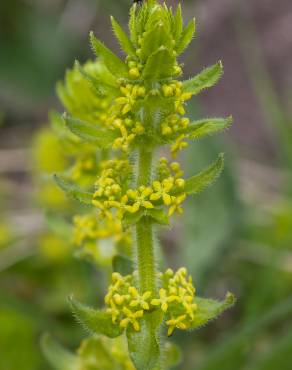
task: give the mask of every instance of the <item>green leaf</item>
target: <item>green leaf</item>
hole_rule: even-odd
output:
[[[96,92],[100,97],[104,97],[107,91],[104,87],[100,80],[86,72],[81,66],[79,62],[76,59],[74,66],[75,64],[75,67],[85,79],[89,82]]]
[[[196,24],[195,19],[192,19],[184,29],[181,36],[176,48],[176,50],[177,54],[181,54],[188,46],[192,40],[193,37],[195,33],[196,28]]]
[[[218,177],[221,173],[223,169],[224,165],[224,155],[222,152],[218,157],[218,159],[211,165],[202,171],[198,174],[186,180],[185,185],[185,192],[188,194],[196,194],[202,191],[207,187],[211,185]]]
[[[93,334],[101,334],[106,336],[110,338],[115,338],[122,334],[123,330],[118,324],[113,324],[111,315],[104,311],[94,309],[84,305],[74,299],[70,296],[69,300],[72,311],[76,318],[78,322],[80,322],[83,327],[87,330]]]
[[[165,28],[163,23],[158,23],[155,27],[150,29],[145,35],[142,40],[141,49],[141,56],[143,60],[146,60],[148,56],[155,52],[161,47],[165,47],[166,49],[170,49],[172,46],[172,40],[171,35]]]
[[[133,213],[128,213],[130,212],[125,213],[124,217],[123,218],[123,222],[125,226],[130,226],[135,224],[144,216],[144,212],[143,209],[141,209],[137,212]]]
[[[233,294],[227,293],[224,301],[220,301],[209,299],[202,298],[198,297],[195,297],[194,301],[198,308],[195,314],[194,319],[192,322],[192,329],[196,329],[206,324],[210,321],[213,320],[226,310],[233,306],[236,300]]]
[[[184,92],[189,92],[195,95],[199,93],[203,90],[207,88],[211,87],[216,84],[222,75],[223,73],[223,66],[221,61],[220,61],[214,65],[204,69],[202,72],[190,79],[183,82],[183,88]]]
[[[137,36],[136,21],[137,19],[136,14],[136,10],[137,8],[136,3],[134,3],[130,10],[129,24],[129,28],[131,41],[135,44],[137,44]]]
[[[72,370],[77,369],[77,357],[66,349],[62,347],[59,343],[52,339],[52,337],[48,334],[44,334],[41,338],[40,345],[41,343],[41,349],[43,353],[47,360],[50,364],[55,370]]]
[[[73,227],[71,223],[62,216],[58,214],[49,212],[48,211],[45,215],[45,219],[46,225],[50,231],[61,238],[69,240],[69,238],[71,238],[73,231]]]
[[[147,209],[146,214],[147,216],[151,217],[154,221],[156,223],[162,225],[169,225],[169,218],[168,216],[163,209],[158,209],[154,208],[152,209]]]
[[[135,49],[131,41],[123,30],[121,26],[119,24],[114,18],[115,17],[111,16],[111,21],[113,30],[121,46],[125,53],[129,55],[136,56],[135,51]]]
[[[92,143],[100,148],[108,148],[112,144],[114,140],[117,136],[116,132],[112,130],[106,130],[95,125],[81,120],[72,118],[64,114],[64,119],[66,124],[70,131],[83,140]]]
[[[93,194],[78,187],[76,184],[72,183],[57,175],[54,175],[54,178],[58,186],[67,194],[73,198],[85,204],[91,205]]]
[[[59,81],[58,81],[56,85],[56,92],[59,99],[65,108],[66,107],[71,107],[72,103],[72,100],[69,95],[66,87],[63,82]]]
[[[173,73],[173,67],[175,62],[175,58],[169,50],[164,47],[160,47],[157,51],[150,55],[147,61],[143,71],[143,78],[151,80],[161,79],[171,77]]]
[[[126,64],[117,57],[116,55],[94,36],[93,32],[90,32],[90,40],[93,50],[97,57],[100,57],[110,72],[117,77],[122,78],[122,77],[127,78],[128,76],[128,70]]]
[[[292,354],[292,331],[288,329],[288,332],[285,336],[282,332],[279,337],[273,337],[274,341],[266,349],[263,354],[261,354],[252,360],[251,364],[247,368],[250,370],[273,370],[277,369],[286,370],[291,370]]]
[[[183,28],[183,22],[182,13],[181,4],[178,4],[176,13],[174,17],[174,21],[172,29],[174,39],[176,42],[176,44],[180,40]]]
[[[209,135],[222,131],[228,128],[232,124],[233,120],[232,116],[225,118],[212,118],[204,119],[192,122],[183,132],[191,139],[198,139],[203,137]]]
[[[181,361],[182,356],[180,348],[175,344],[167,341],[165,344],[164,349],[164,364],[166,369],[168,369],[178,365]]]
[[[117,255],[113,257],[112,263],[113,271],[116,272],[120,273],[123,276],[129,275],[133,273],[134,269],[132,260],[129,258],[125,256],[121,255]]]
[[[261,315],[257,315],[254,317],[245,319],[235,328],[226,333],[220,337],[208,348],[208,354],[201,365],[196,368],[199,370],[207,370],[222,369],[230,370],[247,368],[246,358],[246,349],[247,343],[249,348],[256,348],[258,340],[267,329],[279,327],[284,322],[288,322],[291,317],[292,311],[292,300],[290,296],[288,299],[282,300],[271,308],[267,307]],[[281,364],[272,369],[282,369]],[[276,336],[274,340],[279,340]],[[254,357],[253,359],[253,364],[255,364]]]
[[[159,362],[160,356],[160,352],[157,338],[156,331],[151,321],[152,317],[157,312],[146,315],[148,316],[141,319],[141,330],[138,332],[134,330],[131,326],[128,327],[126,332],[128,341],[128,346],[130,357],[134,364],[137,369],[142,370],[150,370],[155,369]]]

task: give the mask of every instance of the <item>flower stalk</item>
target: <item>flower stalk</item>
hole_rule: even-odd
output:
[[[151,222],[147,216],[139,221],[136,226],[136,233],[137,255],[137,267],[139,279],[139,287],[142,293],[149,291],[155,293],[157,290],[156,278],[157,274],[155,266],[155,260],[153,240],[153,227]]]
[[[137,266],[139,278],[139,286],[141,293],[145,293],[147,291],[156,291],[156,281],[155,260],[153,238],[153,226],[150,219],[145,215],[136,225],[136,246]],[[146,187],[150,185],[152,170],[152,156],[153,158],[152,148],[147,148],[139,148],[137,188],[140,186]]]

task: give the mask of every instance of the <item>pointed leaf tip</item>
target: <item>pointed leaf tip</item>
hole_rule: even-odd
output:
[[[173,67],[175,58],[165,46],[161,46],[157,51],[150,55],[146,63],[145,67],[143,71],[143,76],[145,79],[149,79],[153,80],[158,79],[167,78],[173,75]]]
[[[62,176],[55,174],[54,179],[57,185],[69,196],[79,201],[84,204],[91,205],[92,201],[93,193],[92,193],[80,188],[75,184],[63,178]]]
[[[115,19],[112,15],[111,17],[111,20],[112,28],[117,39],[123,51],[127,54],[135,57],[136,56],[135,51],[135,49],[131,41],[120,25]]]
[[[219,80],[223,73],[223,66],[221,61],[220,61],[215,64],[211,66],[206,68],[201,72],[197,75],[190,79],[183,82],[183,88],[185,92],[189,92],[195,95],[199,93],[203,90],[207,88],[211,87],[216,84]]]
[[[196,329],[208,323],[216,318],[225,311],[233,306],[236,301],[235,297],[232,293],[228,292],[225,297],[226,298],[222,301],[215,300],[198,297],[195,297],[195,302],[197,305],[197,309],[192,325],[191,329]]]
[[[64,118],[66,125],[70,130],[74,134],[84,141],[90,142],[97,146],[101,148],[105,148],[109,147],[117,136],[116,132],[112,130],[106,130],[91,123],[70,117],[65,114]]]
[[[96,310],[81,303],[74,299],[72,295],[67,299],[69,299],[70,306],[75,317],[80,324],[87,330],[92,333],[97,334],[101,334],[106,336],[110,338],[114,338],[122,334],[123,330],[119,325],[112,322],[112,318],[110,314],[105,311],[101,310]]]
[[[196,22],[194,17],[187,25],[183,30],[179,41],[177,44],[176,50],[178,54],[181,54],[188,46],[191,42],[194,36],[196,29]]]
[[[224,167],[224,153],[220,153],[216,161],[198,174],[186,180],[185,187],[185,192],[188,194],[196,194],[202,191],[209,186],[218,178],[222,171]]]
[[[233,306],[236,302],[237,299],[236,298],[233,293],[229,292],[227,292],[225,298],[225,304],[229,307]]]
[[[127,78],[128,76],[128,70],[126,64],[118,57],[108,48],[100,41],[95,37],[92,31],[90,33],[90,43],[93,51],[96,55],[96,56],[101,58],[103,61],[108,70],[115,76],[119,78]]]
[[[199,139],[208,135],[210,135],[226,130],[224,129],[228,129],[231,125],[233,121],[233,118],[234,117],[230,116],[226,118],[210,118],[194,121],[185,129],[184,128],[183,133],[187,135],[189,139]]]

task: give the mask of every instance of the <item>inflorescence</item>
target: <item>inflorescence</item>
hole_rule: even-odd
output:
[[[194,301],[195,293],[195,289],[192,283],[192,278],[187,273],[186,268],[181,268],[175,273],[169,268],[164,274],[160,274],[161,287],[157,295],[150,291],[139,293],[134,283],[135,279],[135,272],[131,275],[123,276],[116,272],[112,274],[112,281],[107,294],[105,298],[105,302],[108,307],[107,312],[111,313],[112,323],[117,323],[120,327],[125,328],[131,325],[135,331],[140,331],[140,320],[146,312],[151,312],[155,310],[161,310],[166,318],[166,324],[168,327],[168,335],[170,336],[176,328],[185,330],[191,327],[197,309],[197,305]]]
[[[59,94],[70,115],[65,115],[63,121],[72,132],[62,133],[73,147],[74,166],[67,172],[78,185],[89,185],[85,191],[69,184],[61,186],[93,208],[91,213],[74,217],[76,243],[94,255],[102,241],[110,239],[116,247],[120,244],[133,247],[132,226],[136,226],[136,253],[127,251],[126,256],[137,256],[135,263],[139,271],[121,274],[115,268],[105,301],[107,312],[98,312],[108,327],[100,326],[110,336],[119,335],[121,329],[127,328],[127,333],[138,332],[144,328],[151,331],[155,344],[159,323],[154,331],[146,325],[151,319],[147,314],[159,312],[168,328],[168,335],[172,334],[175,328],[184,330],[197,327],[219,314],[234,301],[231,295],[223,302],[208,300],[208,308],[200,311],[200,305],[203,299],[197,299],[192,281],[185,268],[180,268],[175,274],[170,268],[164,274],[156,272],[153,244],[152,226],[169,224],[169,218],[175,214],[183,214],[182,205],[188,195],[200,192],[217,178],[223,167],[222,154],[214,164],[193,177],[186,179],[179,163],[161,157],[156,161],[155,153],[162,145],[168,149],[173,160],[181,150],[187,147],[189,141],[223,130],[230,125],[232,119],[208,119],[192,122],[186,116],[186,104],[194,95],[216,83],[222,74],[222,62],[208,68],[190,80],[180,81],[183,71],[178,58],[190,43],[195,33],[195,21],[191,20],[184,28],[180,5],[174,13],[172,9],[153,0],[148,0],[139,6],[134,5],[130,10],[129,37],[112,17],[113,30],[126,56],[123,61],[90,33],[91,45],[98,59],[93,65],[89,63],[82,67],[76,64],[73,72],[67,74],[66,83],[59,85]],[[117,248],[114,253],[122,252]]]

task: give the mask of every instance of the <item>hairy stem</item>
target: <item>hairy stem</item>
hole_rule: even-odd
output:
[[[145,216],[136,225],[136,249],[137,263],[139,282],[139,288],[142,294],[143,293],[150,290],[154,295],[157,290],[156,279],[156,272],[154,251],[153,232],[153,226],[150,218]],[[149,186],[151,181],[152,164],[153,148],[142,147],[139,151],[137,186]],[[158,348],[158,352],[160,352],[161,341],[158,339],[159,335],[159,330],[156,323],[154,323],[150,318],[145,318],[146,322],[146,326],[141,330],[145,330],[144,334],[146,338],[152,338],[157,344]],[[160,359],[152,370],[161,370],[161,359]],[[145,348],[141,348],[140,351],[143,352]]]
[[[156,291],[156,280],[155,265],[152,224],[147,217],[143,217],[136,225],[137,260],[137,264],[139,279],[139,285],[141,292],[150,291]],[[137,185],[139,186],[143,185],[148,186],[151,180],[152,160],[152,148],[141,148],[139,151],[138,172]]]
[[[142,185],[146,186],[150,185],[152,168],[152,158],[153,154],[152,152],[152,148],[142,147],[144,148],[140,148],[139,152],[138,165],[138,174],[137,183],[138,187]]]
[[[150,291],[156,291],[155,273],[154,252],[153,247],[153,243],[152,226],[148,219],[144,217],[140,220],[136,226],[137,250],[137,259],[138,265],[139,283],[141,292]]]

